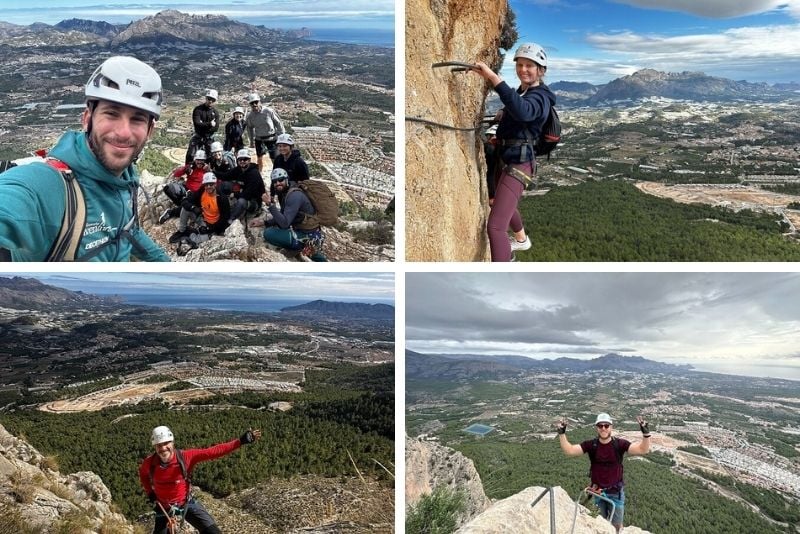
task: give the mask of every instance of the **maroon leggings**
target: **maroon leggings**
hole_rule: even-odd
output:
[[[511,260],[511,245],[509,241],[507,232],[509,228],[514,232],[518,232],[523,229],[523,223],[517,207],[519,200],[522,195],[524,188],[521,182],[503,171],[497,183],[494,200],[490,213],[487,226],[491,252],[491,258],[493,262],[507,262]],[[530,162],[519,164],[512,165],[526,173],[531,171]]]

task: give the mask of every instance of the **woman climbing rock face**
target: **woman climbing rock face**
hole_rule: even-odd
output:
[[[517,206],[524,190],[535,183],[535,156],[534,145],[548,116],[550,109],[556,102],[556,97],[542,81],[547,68],[547,57],[543,48],[535,43],[524,43],[515,51],[516,74],[521,84],[515,91],[483,62],[477,62],[471,71],[476,73],[491,83],[504,105],[498,116],[499,122],[497,129],[497,148],[499,159],[495,195],[487,225],[492,261],[502,262],[513,260],[512,250],[528,250],[532,245],[526,233]],[[509,227],[515,235],[508,236]]]

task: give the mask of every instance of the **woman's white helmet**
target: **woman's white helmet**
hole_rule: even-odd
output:
[[[127,56],[114,56],[103,62],[90,77],[85,87],[86,101],[104,100],[128,106],[145,111],[157,119],[160,117],[163,96],[161,78],[153,68],[138,59]]]
[[[244,108],[240,106],[236,106],[234,110],[234,114],[237,113],[245,114],[244,113]]]
[[[212,172],[208,172],[203,175],[202,184],[202,185],[211,184],[209,183],[216,184],[217,180],[216,175]]]
[[[210,98],[216,101],[218,98],[218,91],[214,89],[208,89],[206,93],[206,98]]]
[[[280,168],[272,169],[271,176],[271,182],[279,181],[288,180],[289,178],[288,174],[285,169]]]
[[[174,437],[172,431],[168,427],[164,426],[159,426],[154,428],[151,435],[151,444],[154,445],[174,441]]]
[[[222,152],[223,150],[223,144],[218,141],[214,141],[216,142],[212,142],[210,149],[211,149],[212,154],[218,152]]]
[[[291,135],[286,133],[285,133],[278,135],[276,140],[276,144],[281,144],[294,145],[294,143],[293,139]]]
[[[260,102],[260,98],[258,94],[256,93],[252,93],[248,95],[248,103],[259,102]]]
[[[198,149],[200,150],[197,150],[194,156],[194,160],[206,160],[206,154],[204,150],[202,149]]]
[[[515,62],[519,57],[526,58],[547,69],[547,56],[545,50],[539,45],[535,43],[523,43],[515,52],[514,58]]]

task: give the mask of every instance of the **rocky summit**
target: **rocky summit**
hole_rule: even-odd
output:
[[[13,436],[0,424],[0,532],[112,532],[121,534],[134,533],[134,527],[120,514],[111,510],[112,498],[109,490],[98,476],[91,472],[81,472],[65,475],[60,473],[54,457],[46,457],[26,442]]]

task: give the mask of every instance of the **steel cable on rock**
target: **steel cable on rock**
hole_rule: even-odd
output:
[[[484,121],[472,127],[459,127],[438,122],[414,116],[409,117],[405,117],[405,121],[420,123],[445,129],[455,131],[475,132],[481,129]],[[430,66],[433,68],[448,67],[455,67],[451,69],[452,72],[459,71],[467,71],[477,68],[475,64],[458,61],[445,61],[443,62],[434,63]]]

